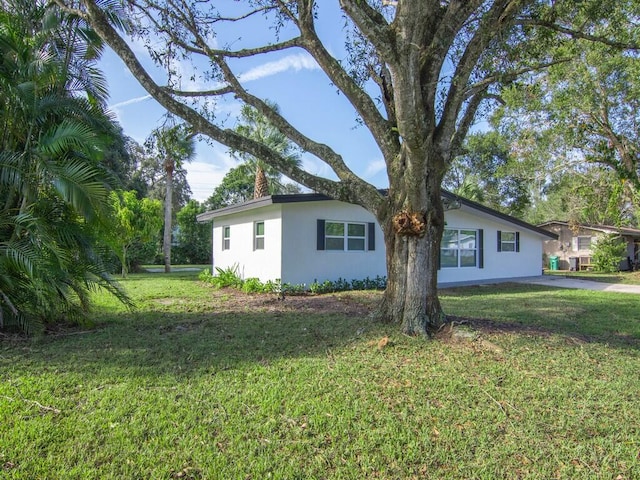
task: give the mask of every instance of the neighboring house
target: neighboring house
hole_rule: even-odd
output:
[[[632,268],[633,264],[639,262],[640,246],[640,229],[602,225],[571,224],[567,222],[554,220],[537,225],[542,228],[558,235],[558,239],[552,239],[546,240],[544,245],[545,263],[546,265],[550,256],[559,256],[559,270],[586,270],[592,267],[593,248],[599,236],[610,234],[620,235],[627,245],[626,255],[621,259],[620,270],[627,270]]]
[[[320,194],[275,195],[203,213],[197,217],[199,222],[213,221],[213,267],[224,269],[237,267],[241,278],[256,277],[263,281],[279,279],[284,283],[308,285],[314,281],[335,280],[342,278],[349,281],[386,275],[385,245],[382,232],[373,215],[360,206],[334,200]],[[557,238],[555,234],[473,202],[445,192],[442,199],[458,208],[445,211],[446,226],[442,241],[439,283],[474,282],[540,275],[542,271],[542,246],[545,239]]]

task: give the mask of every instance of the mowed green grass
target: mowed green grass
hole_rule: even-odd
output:
[[[200,283],[193,272],[132,275],[122,283],[138,302],[138,311],[126,312],[107,296],[99,296],[92,328],[65,330],[34,340],[0,337],[0,478],[15,479],[200,479],[359,479],[363,478],[506,479],[640,479],[640,296],[576,291],[514,285],[475,287],[442,291],[441,298],[446,309],[469,335],[450,337],[445,329],[438,340],[405,337],[396,325],[375,324],[367,314],[381,294],[352,292],[318,297],[275,299],[212,289]]]
[[[576,278],[607,283],[615,283],[635,285],[640,285],[640,271],[631,272],[625,271],[610,273],[591,271],[553,271],[547,270],[546,274],[552,275],[565,276],[569,278]]]

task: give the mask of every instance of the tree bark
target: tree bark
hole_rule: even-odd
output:
[[[122,251],[122,259],[121,261],[122,265],[121,274],[123,278],[126,278],[128,273],[127,258],[127,246],[123,246]]]
[[[387,286],[378,313],[381,320],[400,324],[402,332],[408,335],[428,335],[437,331],[444,323],[446,318],[438,298],[437,283],[441,239],[444,228],[444,210],[441,194],[441,181],[444,170],[442,161],[437,158],[429,163],[443,168],[430,168],[422,189],[414,199],[406,198],[404,189],[390,189],[387,209],[378,216],[385,238],[387,273]],[[424,222],[419,229],[406,228],[406,231],[399,231],[398,223],[393,219],[398,217],[399,210],[412,212],[415,218]]]
[[[165,161],[166,179],[166,186],[164,210],[164,221],[163,244],[164,272],[169,274],[171,271],[171,244],[172,222],[172,210],[173,188],[173,162],[168,159]]]
[[[256,168],[255,180],[254,185],[254,199],[257,199],[265,197],[269,195],[269,186],[267,178],[264,169],[258,161]]]

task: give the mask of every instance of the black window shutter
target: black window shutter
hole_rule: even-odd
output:
[[[515,251],[518,252],[520,251],[520,232],[516,232],[515,235]]]
[[[371,222],[369,223],[368,224],[368,247],[367,247],[369,251],[374,251],[375,249],[375,223]]]
[[[497,251],[500,252],[502,251],[501,246],[501,231],[497,231]]]
[[[484,253],[483,242],[483,229],[479,229],[478,232],[478,267],[480,268],[484,268]]]
[[[319,219],[317,221],[317,250],[325,250],[325,220]]]

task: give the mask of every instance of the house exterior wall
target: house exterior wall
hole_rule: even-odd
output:
[[[568,225],[558,224],[544,225],[545,229],[558,235],[558,240],[547,239],[544,243],[544,263],[545,267],[549,268],[549,256],[559,256],[559,270],[570,270],[570,257],[578,257],[583,264],[586,262],[591,263],[590,259],[592,255],[592,249],[579,249],[577,243],[574,239],[576,237],[592,237],[592,244],[597,236],[597,232],[581,228],[575,231],[571,229]]]
[[[544,251],[545,265],[548,266],[550,256],[554,255],[559,257],[559,270],[570,270],[571,265],[570,258],[576,256],[579,260],[579,265],[592,264],[593,246],[596,244],[599,237],[606,234],[604,232],[582,227],[577,227],[571,228],[567,225],[561,224],[551,224],[543,226],[544,228],[559,235],[558,240],[546,240],[544,243]],[[620,267],[621,270],[626,270],[630,268],[629,260],[633,261],[637,249],[634,245],[634,238],[630,236],[625,235],[621,236],[627,245],[626,254],[621,258]],[[577,237],[591,237],[591,248],[586,249],[578,247]]]
[[[383,234],[373,215],[362,207],[342,202],[329,200],[323,201],[280,203],[263,206],[216,217],[213,228],[213,266],[225,269],[237,266],[241,278],[257,277],[262,281],[281,279],[283,283],[310,285],[314,281],[336,280],[342,278],[348,281],[386,276],[386,258]],[[482,231],[483,245],[481,261],[477,245],[474,266],[441,267],[438,272],[439,283],[471,282],[541,275],[542,271],[543,235],[485,212],[463,205],[460,209],[445,211],[446,229]],[[329,222],[359,223],[367,225],[365,251],[318,249],[318,220]],[[498,251],[498,231],[518,233],[518,251]],[[265,221],[264,251],[254,249],[254,226],[256,221]],[[464,235],[460,232],[459,249],[469,249],[474,244],[473,235]],[[225,226],[230,228],[230,249],[223,249],[223,233]],[[369,224],[372,224],[376,248],[369,249]],[[478,232],[475,243],[479,243]]]
[[[521,227],[463,206],[461,209],[449,210],[445,212],[446,229],[458,229],[477,230],[482,229],[483,245],[482,260],[482,269],[477,261],[476,266],[447,268],[442,265],[438,272],[438,284],[461,282],[466,282],[534,276],[540,275],[542,271],[542,239],[540,235]],[[498,231],[518,233],[519,245],[519,251],[498,251]]]
[[[375,249],[371,251],[337,251],[317,249],[317,220],[362,223],[375,222],[374,216],[362,207],[337,201],[316,202],[283,204],[283,216],[282,231],[284,248],[282,258],[282,281],[293,284],[310,284],[315,280],[321,282],[325,280],[335,281],[340,278],[350,281],[386,275],[386,264],[384,240],[380,227],[375,223]]]
[[[254,277],[259,278],[263,281],[281,278],[282,244],[282,232],[281,205],[272,205],[262,208],[233,214],[216,218],[213,224],[213,266],[215,275],[215,268],[227,269],[237,266],[239,275],[244,279]],[[254,224],[259,221],[264,223],[264,250],[258,250],[254,249]],[[223,249],[223,231],[226,226],[230,227],[230,246],[228,250]]]

